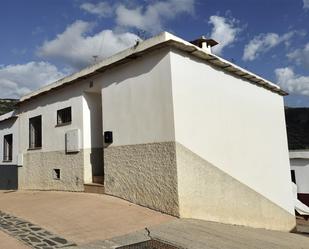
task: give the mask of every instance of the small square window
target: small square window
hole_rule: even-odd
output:
[[[57,125],[59,125],[71,123],[72,120],[71,107],[68,107],[57,111]]]
[[[53,179],[58,180],[60,180],[60,169],[53,169]]]

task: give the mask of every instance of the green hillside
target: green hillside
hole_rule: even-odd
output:
[[[287,130],[289,149],[292,150],[309,149],[309,108],[288,108],[288,106],[285,110],[286,120]]]
[[[4,114],[13,110],[14,109],[14,105],[19,101],[15,99],[0,99],[0,115]]]

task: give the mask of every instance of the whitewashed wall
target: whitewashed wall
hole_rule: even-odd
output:
[[[103,131],[113,131],[114,139],[112,146],[149,143],[168,141],[174,141],[174,135],[173,116],[170,67],[170,62],[167,48],[155,52],[150,55],[138,59],[130,63],[109,71],[102,76],[102,81]]]
[[[294,211],[291,186],[287,140],[284,114],[283,97],[238,78],[232,76],[207,64],[187,55],[174,51],[171,55],[174,109],[176,141],[184,146],[208,162],[258,193],[259,193],[294,216]],[[187,191],[190,191],[190,186],[187,186]],[[200,191],[197,187],[196,194]],[[212,179],[205,179],[206,182]]]
[[[178,215],[177,176],[176,168],[174,134],[173,113],[169,49],[161,49],[133,60],[129,63],[108,71],[102,75],[102,97],[103,119],[103,131],[112,131],[114,140],[112,144],[106,146],[104,150],[104,168],[105,174],[104,185],[106,193],[117,196],[141,205],[173,215]]]
[[[49,92],[48,95],[43,95],[21,105],[19,118],[20,126],[20,144],[19,151],[23,156],[23,167],[19,167],[19,186],[23,189],[44,189],[49,190],[54,189],[59,190],[82,191],[84,182],[92,182],[92,174],[93,166],[96,162],[92,159],[97,157],[92,149],[91,145],[98,145],[99,137],[93,139],[90,115],[93,104],[88,106],[85,97],[85,91],[90,89],[88,80],[86,80]],[[42,149],[29,150],[29,118],[42,115]],[[76,129],[80,129],[80,152],[76,153],[66,154],[65,147],[65,132]],[[67,107],[71,107],[72,115],[72,123],[62,126],[57,126],[57,111]],[[60,180],[55,180],[53,176],[53,169],[61,169]],[[99,127],[102,121],[100,114],[97,119]],[[96,97],[93,102],[101,101],[100,97]],[[101,160],[101,167],[103,168],[103,160]]]
[[[28,151],[29,147],[29,119],[33,117],[41,115],[42,117],[42,148],[39,152],[61,151],[65,151],[65,132],[74,129],[80,129],[82,135],[83,125],[82,91],[80,87],[69,87],[71,88],[61,89],[57,91],[49,93],[49,95],[40,97],[22,105],[20,109],[20,153],[32,153]],[[57,127],[57,110],[72,106],[72,124]],[[81,144],[83,148],[83,140],[81,137]]]

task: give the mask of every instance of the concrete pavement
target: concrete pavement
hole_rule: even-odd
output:
[[[38,225],[43,228],[68,240],[80,244],[87,243],[98,240],[102,240],[130,233],[144,228],[145,227],[163,223],[169,221],[174,220],[175,218],[128,202],[111,196],[94,194],[48,191],[22,191],[12,192],[0,191],[0,210]]]
[[[65,192],[23,191],[11,192],[0,191],[0,211],[10,214],[30,222],[79,245],[78,247],[72,247],[72,249],[108,249],[153,239],[165,242],[178,247],[196,249],[309,249],[309,238],[298,234],[257,229],[240,226],[236,226],[191,219],[177,219],[125,201],[117,198],[105,195]],[[28,248],[13,238],[0,231],[0,248],[24,249]]]
[[[100,249],[125,248],[125,246],[143,242],[151,239],[162,242],[171,246],[165,248],[211,249],[309,249],[309,238],[298,234],[250,228],[242,226],[231,225],[190,219],[178,219],[171,222],[148,228],[148,231],[144,230],[131,234],[118,237],[103,241],[99,241],[86,245],[78,247],[68,247],[71,249]],[[132,248],[153,248],[151,247],[129,247]],[[156,248],[163,248],[165,247],[153,247]]]
[[[3,249],[30,249],[29,247],[21,243],[21,242],[1,231],[0,232],[0,248]]]

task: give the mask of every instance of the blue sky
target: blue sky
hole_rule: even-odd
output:
[[[98,54],[100,60],[133,45],[137,39],[151,36],[165,30],[187,40],[191,40],[203,35],[216,39],[220,44],[214,49],[215,53],[257,74],[278,84],[291,94],[285,100],[287,106],[309,106],[309,0],[158,0],[104,1],[90,0],[86,1],[78,0],[2,0],[0,7],[0,90],[0,98],[12,97],[16,98],[28,92],[76,71],[94,62],[93,56]]]

